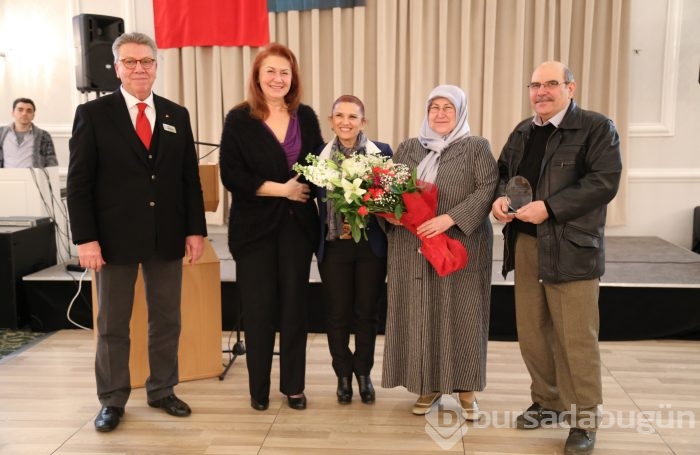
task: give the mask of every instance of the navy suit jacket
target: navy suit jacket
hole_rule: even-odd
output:
[[[380,227],[374,215],[370,215],[367,230],[368,242],[373,253],[378,257],[387,257],[387,242],[386,235]],[[327,219],[327,206],[324,201],[326,194],[326,189],[322,187],[317,187],[316,192],[319,209],[320,231],[320,237],[316,253],[317,261],[320,264],[323,260],[325,245],[325,239],[327,232],[326,217]],[[391,157],[393,154],[391,147],[387,144],[382,142],[372,141],[380,150],[382,155]]]
[[[184,257],[186,235],[207,235],[202,193],[198,170],[198,160],[187,109],[160,96],[153,95],[156,117],[150,152],[142,144],[135,131],[122,92],[118,91],[78,106],[69,143],[70,155],[67,184],[67,199],[73,243],[80,244],[95,240],[99,241],[105,262],[117,264],[139,263],[156,254],[167,261]]]

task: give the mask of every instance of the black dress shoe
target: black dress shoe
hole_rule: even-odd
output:
[[[252,408],[258,411],[263,411],[268,409],[269,405],[269,399],[261,400],[263,401],[258,401],[251,397],[250,402]]]
[[[553,425],[559,421],[560,414],[556,411],[545,408],[538,403],[533,403],[526,411],[516,417],[516,428],[521,429],[534,429],[539,427],[544,424]]]
[[[148,401],[148,405],[151,407],[163,409],[167,413],[173,416],[180,417],[185,417],[191,415],[191,409],[185,402],[180,400],[176,395],[173,394],[157,400]]]
[[[352,386],[352,376],[348,377],[338,377],[337,395],[337,399],[340,404],[350,404],[352,400],[353,393]]]
[[[103,406],[94,421],[95,429],[100,432],[109,432],[116,429],[124,412],[124,407],[108,406]]]
[[[596,436],[596,432],[579,428],[571,428],[565,444],[565,455],[587,455],[593,452]]]
[[[301,396],[295,397],[287,396],[288,402],[289,407],[296,410],[302,410],[306,409],[307,404],[307,400],[305,395],[301,393]]]
[[[365,376],[357,375],[358,384],[359,392],[363,403],[368,404],[375,402],[375,391],[371,380],[369,375]]]

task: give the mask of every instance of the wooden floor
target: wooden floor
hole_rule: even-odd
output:
[[[488,455],[505,454],[562,454],[567,428],[519,431],[509,423],[529,402],[529,380],[515,342],[489,342],[488,389],[479,394],[479,401],[492,424],[480,426],[447,421],[448,413],[433,412],[430,420],[410,413],[415,396],[400,388],[388,390],[377,387],[377,404],[364,406],[357,398],[351,405],[341,406],[335,400],[335,384],[324,334],[313,334],[309,336],[307,379],[308,410],[291,411],[278,393],[272,394],[269,411],[259,412],[250,409],[244,357],[237,359],[224,381],[214,378],[179,384],[176,392],[192,406],[194,412],[190,418],[175,418],[146,406],[144,389],[134,389],[119,429],[105,435],[94,431],[93,420],[99,407],[94,389],[92,333],[79,330],[63,330],[0,362],[0,454],[16,455],[67,454],[344,454],[455,453]],[[604,393],[606,419],[598,435],[595,455],[662,454],[700,454],[700,422],[694,423],[694,416],[700,417],[700,342],[688,341],[602,342]],[[380,383],[383,337],[378,338],[374,383]],[[273,385],[278,381],[277,361],[274,362]],[[226,332],[221,345],[226,348],[229,338]],[[644,413],[654,413],[645,421]]]

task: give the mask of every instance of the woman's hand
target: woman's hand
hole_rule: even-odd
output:
[[[308,184],[302,183],[301,184],[298,180],[301,174],[297,174],[290,179],[284,184],[286,191],[286,197],[290,200],[297,202],[307,202],[310,196],[311,190]]]
[[[296,175],[284,183],[280,183],[271,181],[266,181],[260,186],[256,192],[256,196],[273,197],[283,197],[293,201],[305,203],[309,200],[311,193],[311,189],[309,185],[298,181],[300,174],[297,173]]]
[[[421,237],[432,238],[444,232],[455,224],[454,220],[447,213],[433,218],[419,225],[417,229],[417,235]]]
[[[394,217],[386,217],[388,218],[384,218],[387,222],[393,225],[400,226],[402,226],[402,223]]]

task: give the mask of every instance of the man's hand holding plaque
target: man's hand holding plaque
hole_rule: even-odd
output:
[[[508,212],[506,213],[512,214],[516,213],[520,208],[532,201],[532,189],[527,179],[522,176],[513,176],[508,182],[506,186],[505,193],[508,205]]]

